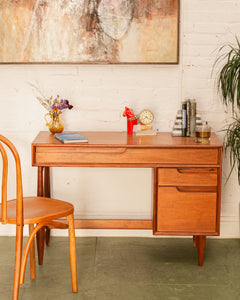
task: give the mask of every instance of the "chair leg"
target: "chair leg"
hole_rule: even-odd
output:
[[[35,237],[33,237],[33,240],[30,247],[30,275],[31,279],[35,279],[36,277],[36,270],[35,253]],[[34,229],[34,224],[29,224],[29,236],[30,236]]]
[[[24,282],[25,273],[26,267],[27,259],[30,249],[32,242],[33,241],[36,234],[41,228],[47,225],[47,223],[41,223],[37,225],[36,225],[29,236],[25,247],[22,259],[21,267],[20,278],[20,284],[23,284]]]
[[[71,274],[72,286],[72,291],[74,292],[78,292],[77,279],[77,271],[76,252],[76,247],[75,234],[74,221],[73,214],[67,216],[67,218],[69,225],[69,243],[70,261]]]
[[[20,277],[21,260],[22,252],[23,233],[23,226],[18,226],[17,224],[16,229],[16,241],[15,260],[15,265],[14,278],[13,291],[12,300],[18,300],[19,289]]]

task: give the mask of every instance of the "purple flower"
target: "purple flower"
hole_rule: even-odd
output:
[[[72,109],[73,107],[73,106],[69,104],[69,101],[65,99],[66,100],[61,99],[63,100],[60,100],[60,103],[58,100],[54,101],[54,102],[51,107],[52,107],[53,110],[59,110],[61,111],[65,109]]]

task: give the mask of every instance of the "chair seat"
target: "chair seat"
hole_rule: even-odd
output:
[[[65,217],[73,213],[74,209],[73,204],[63,201],[50,198],[40,197],[23,197],[23,207],[24,213],[23,211],[24,224],[34,224],[39,223],[43,221],[48,221]],[[16,224],[16,199],[7,202],[7,213],[8,223],[12,224]],[[1,203],[0,206],[0,223],[2,220],[2,216]]]

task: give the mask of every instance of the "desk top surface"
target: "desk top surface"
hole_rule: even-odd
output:
[[[156,136],[136,136],[136,134],[130,135],[125,132],[104,132],[95,132],[91,131],[87,132],[79,132],[88,138],[88,143],[80,143],[64,144],[59,141],[48,131],[41,131],[36,137],[31,145],[35,147],[40,146],[47,147],[51,146],[58,147],[120,147],[139,147],[137,148],[146,147],[152,148],[165,147],[205,147],[209,148],[216,147],[222,147],[222,144],[218,138],[215,133],[212,133],[210,143],[204,144],[196,143],[194,137],[173,137],[170,132],[158,132]]]

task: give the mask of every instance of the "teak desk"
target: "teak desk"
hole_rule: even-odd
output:
[[[81,132],[89,139],[89,143],[69,144],[63,144],[50,133],[44,131],[39,133],[32,144],[32,165],[38,167],[38,196],[45,196],[50,197],[50,182],[49,167],[135,167],[152,168],[154,173],[153,188],[154,193],[153,220],[89,220],[75,219],[75,228],[122,229],[152,229],[154,235],[187,235],[193,236],[194,245],[198,248],[198,264],[203,265],[205,242],[206,236],[219,236],[220,230],[221,171],[222,167],[222,145],[215,134],[212,133],[210,144],[198,144],[192,137],[172,137],[170,132],[162,132],[154,136],[144,136],[128,135],[124,132]],[[45,233],[40,233],[38,238],[39,254],[39,263],[42,263],[43,249],[44,240],[41,236]]]

